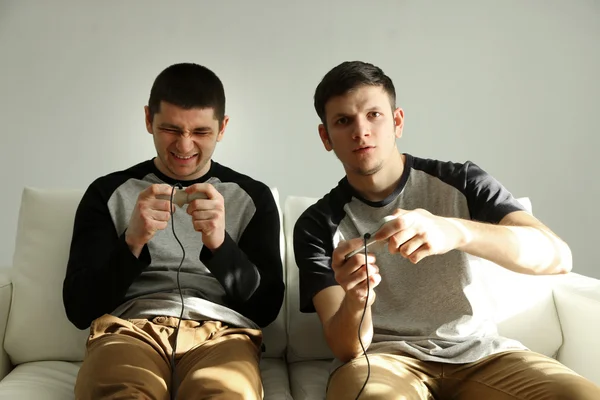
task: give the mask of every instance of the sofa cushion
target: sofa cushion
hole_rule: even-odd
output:
[[[600,369],[598,361],[600,357],[600,346],[598,346],[598,340],[600,329],[600,280],[574,273],[570,273],[554,287],[554,296],[564,338],[563,344],[557,357],[560,362],[600,386]]]
[[[0,383],[0,400],[12,400],[16,399],[23,400],[65,400],[74,398],[74,387],[78,371],[81,363],[76,363],[57,361],[41,361],[25,363],[18,366],[4,379]],[[261,372],[266,400],[291,400],[289,381],[286,364],[282,359],[263,359],[261,363]]]
[[[555,357],[562,343],[561,327],[553,297],[552,288],[564,275],[544,276],[526,275],[510,271],[486,260],[478,258],[472,258],[471,263],[474,282],[478,282],[480,290],[488,295],[481,298],[487,299],[487,304],[481,304],[488,308],[492,318],[496,322],[499,334],[506,337],[516,339],[530,349],[550,357]]]
[[[288,371],[286,362],[280,358],[263,358],[260,365],[261,371],[261,375],[264,391],[264,400],[293,400],[290,390]]]
[[[81,190],[46,190],[25,188],[23,192],[18,224],[12,272],[13,294],[4,346],[14,364],[41,360],[78,361],[83,359],[88,330],[79,330],[68,321],[64,309],[62,299],[62,286],[66,268],[75,212],[83,193]],[[285,324],[285,307],[282,308],[277,320],[264,330],[266,351],[265,356],[272,357],[282,356],[286,347]],[[273,194],[279,208],[278,190],[273,188]],[[283,229],[279,240],[283,244]],[[282,260],[285,250],[282,244]]]
[[[64,361],[79,361],[83,359],[87,331],[78,330],[67,320],[62,301],[62,286],[66,268],[75,212],[83,192],[76,190],[62,190],[58,191],[27,189],[23,191],[18,223],[12,273],[13,294],[4,346],[14,364],[35,361],[49,360]]]
[[[324,338],[319,318],[316,313],[300,313],[299,308],[299,298],[298,269],[295,259],[293,244],[293,232],[295,223],[305,209],[314,203],[319,199],[306,197],[288,196],[284,206],[284,228],[286,240],[286,259],[287,293],[286,298],[288,322],[288,341],[287,356],[288,362],[319,359],[329,359],[333,357]]]
[[[331,362],[319,360],[320,361],[304,361],[293,363],[289,365],[289,375],[291,391],[294,400],[325,400],[326,390]]]
[[[286,323],[286,318],[287,308],[284,300],[277,318],[268,326],[263,329],[263,339],[265,346],[264,357],[283,357],[287,346]],[[286,281],[285,252],[286,251],[283,224],[284,219],[280,203],[279,193],[277,188],[271,188],[280,216],[280,248],[281,258],[283,265],[283,277],[285,283]]]
[[[74,399],[74,386],[80,363],[74,363],[59,361],[42,361],[27,363],[18,366],[0,382],[0,400],[10,400],[14,399],[25,400],[59,400]]]
[[[552,295],[552,284],[558,277],[550,276],[533,276],[515,273],[481,258],[469,256],[474,281],[479,283],[478,288],[487,294],[487,303],[478,305],[488,308],[492,317],[497,323],[500,334],[520,341],[531,349],[554,357],[562,341],[561,331]],[[323,335],[321,325],[316,313],[310,314],[299,313],[298,268],[294,258],[293,239],[294,224],[305,209],[316,202],[317,198],[289,196],[286,201],[284,209],[284,227],[287,240],[286,247],[286,262],[288,285],[287,303],[288,327],[288,358],[290,362],[332,358],[332,354],[327,345]],[[532,209],[529,198],[520,198],[519,200],[531,213]]]

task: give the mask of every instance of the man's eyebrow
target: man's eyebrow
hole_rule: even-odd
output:
[[[179,130],[182,130],[182,128],[176,125],[169,123],[162,123],[158,126],[161,128],[167,128]]]
[[[178,130],[180,131],[184,129],[183,128],[174,124],[168,123],[164,122],[166,123],[163,123],[159,124],[159,128],[164,128]],[[212,128],[207,126],[200,126],[194,128],[193,131],[212,131]]]
[[[337,113],[336,113],[332,115],[332,119],[336,119],[340,117],[348,117],[349,115],[349,113],[339,112]]]
[[[208,126],[201,126],[194,128],[194,131],[212,131],[212,128]]]

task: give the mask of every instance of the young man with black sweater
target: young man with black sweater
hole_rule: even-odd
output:
[[[63,293],[65,310],[70,321],[80,329],[90,329],[86,355],[78,375],[75,389],[76,399],[144,398],[165,399],[177,392],[178,398],[187,399],[204,393],[205,398],[229,398],[262,399],[263,395],[259,364],[262,341],[261,329],[276,319],[283,301],[284,289],[279,243],[280,233],[279,215],[271,190],[264,184],[211,160],[216,145],[223,137],[229,118],[225,113],[225,96],[222,82],[211,70],[197,64],[183,63],[170,66],[160,73],[153,84],[145,114],[147,130],[153,137],[158,157],[96,179],[87,189],[77,209]],[[177,191],[185,191],[193,200],[181,207],[171,202]]]

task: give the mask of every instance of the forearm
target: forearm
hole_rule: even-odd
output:
[[[232,308],[249,318],[262,327],[266,326],[276,318],[282,305],[285,289],[282,276],[282,268],[278,247],[270,249],[263,245],[262,254],[252,253],[260,267],[253,263],[248,256],[233,240],[227,233],[225,240],[222,246],[214,253],[206,248],[201,249],[200,259],[215,276],[223,286],[227,294]]]
[[[79,329],[86,329],[95,318],[111,311],[122,302],[127,290],[133,281],[150,262],[150,257],[146,247],[141,253],[139,259],[131,253],[122,236],[116,245],[108,246],[92,246],[80,247],[76,245],[72,247],[67,269],[67,273],[63,285],[63,302],[68,319]]]
[[[248,258],[228,234],[226,233],[224,241],[220,248],[213,252],[206,247],[203,247],[200,253],[200,259],[203,263],[213,274],[223,286],[228,296],[238,302],[243,302],[248,300],[260,285],[261,279],[260,273],[256,266],[250,262]]]
[[[457,249],[493,262],[510,270],[521,273],[530,274],[555,274],[566,273],[571,270],[572,261],[571,252],[568,246],[551,232],[541,227],[508,225],[504,224],[494,225],[458,219],[449,219],[464,233],[464,239]]]
[[[265,327],[276,319],[284,300],[285,286],[282,279],[273,275],[269,275],[262,273],[259,286],[246,301],[236,303],[234,308],[243,315],[249,318],[261,327]]]
[[[364,304],[360,304],[351,300],[348,296],[344,297],[337,312],[324,324],[325,337],[336,358],[343,362],[346,362],[362,354],[363,350],[359,338],[359,327],[364,310]],[[360,332],[360,337],[365,350],[370,346],[373,336],[373,329],[371,311],[371,307],[367,306]]]

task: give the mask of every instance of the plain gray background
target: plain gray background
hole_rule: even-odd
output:
[[[574,253],[574,271],[600,278],[595,252],[600,221],[597,155],[600,100],[600,2],[595,0],[551,1],[369,1],[341,0],[296,2],[268,0],[246,1],[64,1],[0,0],[0,141],[3,220],[0,226],[0,265],[11,264],[21,192],[24,186],[47,188],[84,188],[97,177],[155,156],[152,138],[145,130],[143,109],[155,76],[169,64],[185,61],[199,62],[214,70],[224,82],[231,121],[223,142],[217,148],[214,159],[279,188],[283,202],[288,195],[323,196],[344,174],[334,155],[324,151],[317,135],[318,119],[312,105],[314,89],[325,72],[344,60],[364,60],[378,65],[393,79],[406,117],[404,137],[398,141],[401,151],[424,157],[458,161],[472,160],[498,178],[516,196],[530,196],[535,214],[568,242]]]

